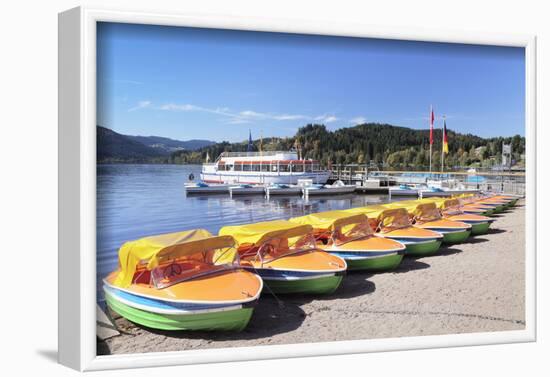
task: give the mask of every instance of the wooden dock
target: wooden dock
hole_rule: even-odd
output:
[[[363,194],[380,194],[387,195],[389,192],[389,188],[388,186],[384,187],[373,187],[357,186],[355,190],[356,193]]]

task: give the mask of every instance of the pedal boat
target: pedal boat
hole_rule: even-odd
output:
[[[481,205],[477,205],[473,203],[467,203],[462,205],[462,211],[466,214],[473,214],[485,216],[490,216],[494,214],[495,213],[494,208],[495,207]]]
[[[501,213],[507,209],[506,204],[507,203],[498,201],[487,199],[481,199],[477,201],[476,201],[474,205],[477,206],[487,207],[493,209],[493,214],[496,214]]]
[[[119,268],[107,276],[103,281],[103,287],[107,304],[110,309],[130,321],[149,328],[165,330],[200,330],[241,331],[247,326],[263,287],[263,283],[259,276],[243,269],[239,265],[235,240],[229,236],[214,236],[205,230],[197,229],[148,237],[124,243],[119,251]]]
[[[282,220],[277,220],[250,224],[224,227],[219,231],[219,235],[229,235],[235,238],[240,245],[238,250],[240,259],[240,264],[244,269],[257,274],[264,280],[264,293],[281,294],[331,294],[339,287],[347,268],[345,260],[337,256],[327,253],[316,247],[312,227],[308,225],[302,225]]]
[[[423,202],[420,200],[416,201],[391,203],[383,206],[399,205],[403,205],[411,217],[414,225],[423,229],[427,229],[441,233],[443,236],[443,242],[449,244],[454,244],[463,242],[471,235],[471,225],[460,221],[453,221],[443,218],[441,213],[433,202]]]
[[[513,207],[517,201],[517,198],[511,198],[506,196],[500,195],[495,195],[483,199],[482,203],[488,203],[491,205],[495,204],[503,206],[502,210],[505,210]]]
[[[468,204],[475,206],[480,206],[493,209],[493,214],[501,213],[502,212],[509,208],[510,200],[504,198],[500,196],[494,195],[482,195],[478,196],[474,196],[469,199],[470,203]]]
[[[471,235],[479,235],[487,233],[491,224],[494,220],[486,216],[468,213],[463,212],[459,199],[454,198],[452,199],[446,199],[442,198],[432,200],[439,209],[443,218],[448,220],[462,222],[471,225]]]
[[[293,218],[289,220],[294,223],[311,225],[314,230],[317,247],[327,252],[340,257],[346,261],[349,270],[385,271],[394,269],[401,263],[406,247],[401,242],[375,235],[369,224],[367,216],[360,214],[353,215],[342,211],[331,211],[327,212],[316,213],[305,216]]]
[[[358,214],[365,214],[368,218],[371,227],[377,236],[393,240],[403,244],[406,248],[404,254],[412,256],[426,256],[434,254],[439,250],[444,236],[441,233],[430,230],[417,227],[412,224],[407,211],[403,208],[397,208],[391,209],[378,205],[373,206],[361,207],[344,210],[344,212]]]
[[[514,195],[508,195],[502,194],[504,195],[497,195],[496,198],[501,199],[508,202],[507,205],[510,208],[514,207],[516,205],[518,200],[519,200],[520,196]]]

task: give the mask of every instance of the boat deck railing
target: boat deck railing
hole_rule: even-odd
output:
[[[297,152],[293,151],[264,151],[260,152],[224,152],[219,156],[222,157],[266,157],[279,155],[284,154],[297,154]]]

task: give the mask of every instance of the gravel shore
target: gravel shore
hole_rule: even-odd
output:
[[[470,238],[466,243],[441,248],[437,255],[418,259],[406,258],[397,270],[388,273],[374,274],[349,272],[336,294],[322,298],[294,296],[290,297],[280,296],[280,301],[268,295],[262,297],[247,328],[239,333],[173,332],[155,331],[138,327],[122,318],[116,317],[117,326],[125,333],[98,343],[98,354],[119,354],[262,345],[445,334],[516,330],[525,328],[525,208],[521,200],[514,209],[497,217],[488,234]]]

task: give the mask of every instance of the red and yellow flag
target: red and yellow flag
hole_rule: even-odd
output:
[[[449,152],[448,145],[448,141],[447,134],[446,123],[444,119],[443,134],[443,152],[446,154],[450,153]]]

